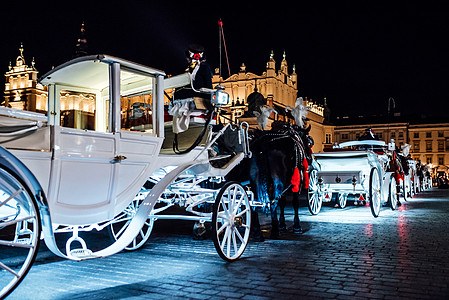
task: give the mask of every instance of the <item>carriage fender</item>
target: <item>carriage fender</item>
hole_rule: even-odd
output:
[[[18,158],[8,151],[2,147],[0,147],[0,165],[6,168],[18,176],[20,180],[24,183],[31,193],[31,195],[37,203],[41,216],[41,221],[45,223],[50,221],[50,216],[48,210],[48,203],[43,189],[37,179],[34,175]]]

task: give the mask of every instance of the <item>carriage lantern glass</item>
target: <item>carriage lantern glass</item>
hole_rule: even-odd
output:
[[[229,94],[221,90],[215,90],[211,97],[211,101],[214,106],[223,106],[228,104],[229,102]]]

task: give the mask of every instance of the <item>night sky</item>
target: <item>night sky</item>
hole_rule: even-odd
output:
[[[397,112],[435,114],[449,116],[449,10],[443,1],[297,1],[287,3],[283,1],[254,2],[214,1],[146,1],[126,0],[119,5],[104,1],[38,1],[28,4],[24,1],[2,3],[0,14],[2,45],[0,49],[0,64],[2,72],[7,72],[9,61],[15,61],[21,41],[24,45],[27,64],[34,56],[41,75],[72,57],[83,20],[90,54],[105,53],[164,70],[168,74],[180,74],[186,66],[184,52],[190,42],[205,45],[208,63],[214,68],[219,66],[219,41],[217,21],[222,18],[232,74],[238,72],[241,63],[245,63],[248,71],[261,75],[273,49],[278,69],[285,49],[290,71],[295,63],[299,79],[299,96],[306,96],[320,102],[326,97],[334,115],[386,113],[390,96],[394,98]],[[228,69],[223,69],[222,74],[228,74]]]

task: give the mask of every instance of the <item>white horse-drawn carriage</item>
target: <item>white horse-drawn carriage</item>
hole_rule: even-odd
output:
[[[312,214],[317,214],[320,210],[323,202],[330,202],[334,193],[339,207],[345,208],[348,196],[359,201],[369,201],[371,210],[374,217],[378,216],[380,211],[381,205],[388,202],[392,209],[396,209],[398,193],[395,178],[389,168],[390,158],[391,154],[387,153],[387,146],[385,142],[374,140],[366,140],[362,141],[355,141],[345,142],[340,144],[330,152],[315,153],[314,156],[320,168],[313,169],[310,174],[310,182],[308,194],[308,201],[309,209]]]
[[[106,55],[78,57],[54,69],[42,77],[41,84],[48,86],[48,115],[2,107],[0,114],[0,298],[5,297],[20,283],[32,265],[37,253],[41,236],[52,252],[61,257],[74,260],[81,260],[111,255],[125,248],[136,249],[149,237],[154,219],[171,217],[159,215],[159,211],[174,204],[182,204],[192,214],[185,216],[170,216],[203,222],[211,220],[214,231],[213,238],[216,249],[223,259],[230,261],[240,258],[248,243],[250,224],[250,196],[239,183],[229,182],[215,189],[203,187],[202,182],[220,182],[229,171],[244,158],[245,153],[239,153],[220,168],[213,167],[209,160],[207,148],[215,142],[212,135],[200,146],[183,155],[174,155],[172,150],[162,149],[167,122],[164,123],[164,91],[189,83],[188,76],[181,76],[164,79],[165,74],[161,71]],[[129,105],[130,97],[138,97],[143,104],[139,116],[147,115],[148,124],[133,125],[138,131],[122,127],[126,104],[136,110],[136,105]],[[80,233],[110,228],[116,241],[99,250],[91,249]],[[216,107],[226,103],[229,97],[221,91],[209,90],[212,102]],[[150,189],[142,189],[149,179],[153,182]],[[207,202],[209,210],[195,209]],[[165,203],[161,208],[153,209],[157,202]],[[242,140],[247,138],[242,128]]]

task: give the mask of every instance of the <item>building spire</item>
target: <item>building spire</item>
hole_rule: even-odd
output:
[[[19,50],[21,58],[22,56],[23,58],[23,53],[24,49],[23,46],[23,42],[21,42]]]
[[[73,57],[74,58],[84,56],[88,54],[87,48],[88,50],[87,41],[87,40],[85,36],[85,22],[83,21],[81,25],[80,35],[77,41],[75,48],[75,53]]]

